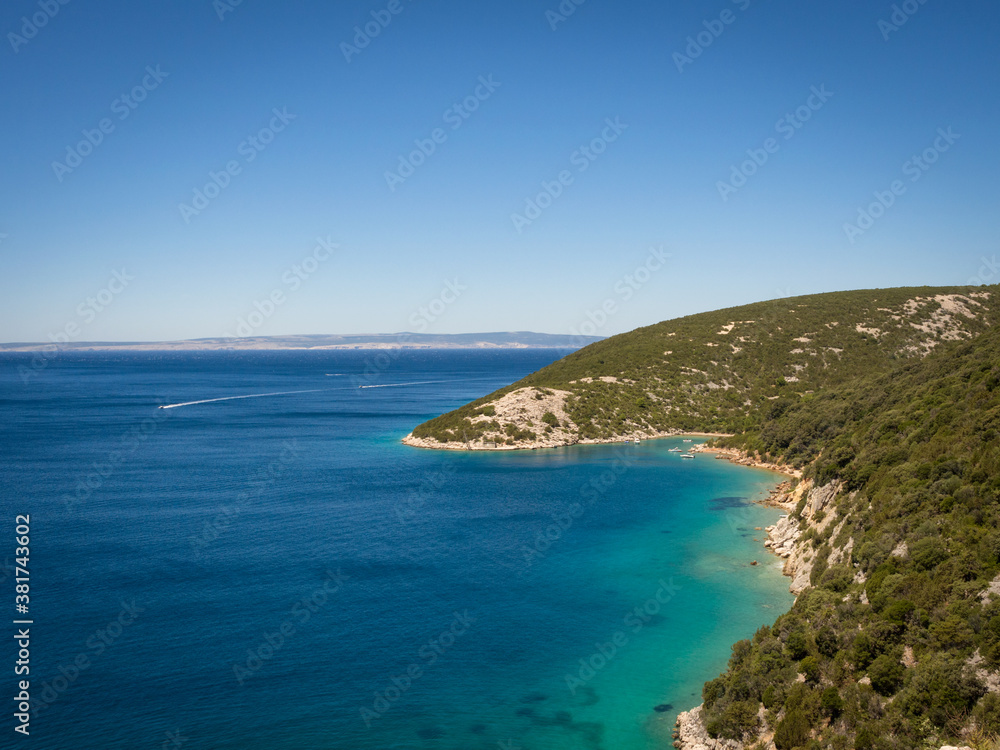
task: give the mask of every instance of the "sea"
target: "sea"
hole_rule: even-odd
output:
[[[3,747],[244,750],[297,748],[361,750],[650,750],[669,747],[677,713],[701,703],[701,685],[725,669],[732,644],[787,611],[793,601],[776,559],[764,550],[764,529],[780,512],[754,503],[782,480],[779,475],[700,455],[691,461],[668,449],[698,444],[676,438],[531,451],[431,451],[400,442],[414,426],[538,370],[565,353],[553,350],[324,351],[64,352],[0,355],[0,501],[0,598],[7,613],[3,634]],[[20,680],[28,681],[29,715],[15,716],[25,703]]]

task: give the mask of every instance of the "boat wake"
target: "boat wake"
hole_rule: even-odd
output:
[[[429,384],[433,384],[453,382],[458,382],[453,380],[440,380],[438,381],[424,381],[404,383],[381,384],[367,385],[362,385],[358,387],[364,389],[371,388],[375,388],[398,387],[418,385]]]
[[[311,393],[318,392],[329,389],[311,389],[306,390],[243,395],[192,401],[159,406],[160,409],[170,409],[193,405],[224,401],[284,395],[302,393]]]
[[[328,388],[254,394],[207,399],[164,405],[160,405],[158,409],[170,409],[194,405],[211,403],[224,401],[306,393],[326,392],[340,390],[348,390],[353,387],[343,387],[339,388]],[[464,382],[460,380],[419,381],[415,382],[361,385],[359,389],[398,387],[456,382]],[[326,374],[332,376],[338,376],[342,374],[332,375]],[[477,380],[477,378],[464,380]]]

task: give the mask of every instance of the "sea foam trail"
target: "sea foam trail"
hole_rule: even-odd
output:
[[[443,383],[450,382],[459,382],[452,380],[441,380],[437,381],[424,381],[404,383],[385,384],[365,385],[358,386],[363,389],[370,388],[401,387],[406,386]]]
[[[423,381],[400,383],[377,384],[369,385],[363,385],[357,387],[361,388],[375,388],[398,387],[429,384],[452,383],[466,382],[486,380],[490,380],[490,378],[461,378],[457,379],[453,379],[433,381]]]
[[[345,390],[348,388],[326,388],[324,389],[313,389],[305,390],[234,396],[192,401],[159,406],[160,409],[170,409],[193,405],[223,401],[293,394],[324,392],[335,390]],[[397,387],[454,382],[463,382],[460,380],[440,380],[436,381],[428,381],[367,385],[357,386],[361,389],[374,388]],[[483,378],[473,378],[468,380],[479,380]]]
[[[225,397],[187,402],[159,406],[160,409],[168,409],[186,406],[223,401],[283,395],[302,393],[310,393],[319,392],[330,389],[311,389],[307,390],[282,392],[278,392]]]

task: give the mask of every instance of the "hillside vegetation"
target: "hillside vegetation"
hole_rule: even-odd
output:
[[[505,388],[415,428],[409,440],[439,447],[535,447],[691,430],[732,433],[748,431],[774,415],[774,404],[784,405],[826,391],[865,374],[887,372],[900,361],[916,360],[957,342],[972,340],[998,320],[995,287],[902,288],[810,295],[736,307],[667,321],[594,343]]]
[[[810,296],[746,306],[669,321],[594,344],[496,393],[417,428],[413,435],[448,448],[492,439],[510,446],[554,444],[676,429],[728,432],[716,445],[802,471],[786,495],[790,514],[769,530],[772,548],[784,557],[798,597],[790,611],[733,648],[727,671],[704,685],[702,706],[681,716],[678,746],[763,750],[911,750],[953,744],[1000,750],[1000,326],[993,304],[999,288],[995,287],[897,289]]]
[[[791,518],[801,523],[800,553],[812,559],[809,583],[788,614],[734,646],[727,673],[704,685],[702,719],[711,736],[756,741],[763,732],[778,750],[825,748],[896,750],[941,746],[945,742],[995,748],[986,737],[1000,733],[1000,468],[1000,329],[995,329],[919,360],[898,363],[889,373],[868,376],[804,399],[776,401],[758,428],[718,442],[805,468],[804,481],[836,490],[826,508],[817,512],[803,496]]]

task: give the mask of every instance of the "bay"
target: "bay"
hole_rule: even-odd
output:
[[[531,451],[463,453],[420,450],[399,443],[413,426],[537,370],[560,356],[556,351],[357,351],[62,354],[32,369],[30,354],[0,356],[0,422],[3,464],[0,492],[11,533],[0,555],[13,561],[13,515],[31,515],[31,694],[39,704],[27,741],[34,748],[94,747],[275,748],[600,748],[634,750],[668,747],[676,713],[700,703],[701,684],[725,668],[730,644],[783,613],[792,601],[775,559],[764,552],[760,528],[776,521],[777,511],[752,504],[780,481],[779,475],[701,456],[685,462],[669,451],[680,439]]]

